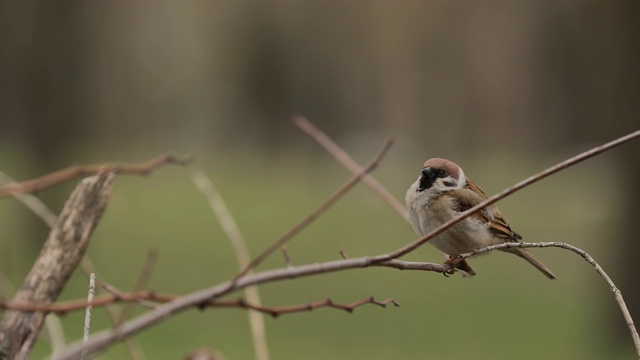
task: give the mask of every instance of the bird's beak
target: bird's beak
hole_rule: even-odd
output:
[[[419,185],[417,189],[418,192],[421,192],[432,187],[437,177],[434,172],[432,168],[428,167],[422,169],[421,174]]]

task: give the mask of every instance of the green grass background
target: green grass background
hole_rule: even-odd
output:
[[[557,249],[532,250],[560,279],[551,282],[526,263],[509,254],[496,253],[471,261],[479,275],[473,278],[375,268],[354,270],[284,281],[259,287],[265,305],[293,305],[330,297],[336,302],[349,303],[372,295],[379,299],[394,298],[402,306],[383,309],[369,304],[351,314],[330,308],[266,319],[267,336],[272,359],[428,359],[451,358],[482,359],[620,359],[634,356],[630,337],[614,338],[609,317],[621,317],[607,286],[582,259],[572,253]],[[159,250],[159,258],[148,288],[156,291],[183,294],[216,284],[232,277],[238,269],[232,249],[203,197],[189,179],[187,168],[166,167],[149,177],[118,176],[107,211],[92,239],[88,255],[96,264],[101,279],[125,291],[132,288],[151,247]],[[351,176],[325,153],[265,155],[249,152],[201,156],[192,167],[203,170],[219,189],[245,237],[252,254],[258,253],[311,211]],[[607,247],[615,240],[616,193],[596,174],[615,170],[607,154],[528,188],[498,204],[514,227],[528,241],[565,241],[586,249],[607,269],[616,269]],[[338,259],[341,248],[351,257],[386,253],[417,238],[408,224],[364,186],[360,184],[329,211],[286,245],[294,265]],[[229,359],[252,359],[253,353],[246,311],[233,309],[189,310],[135,336],[149,359],[177,359],[196,348],[215,348]],[[46,229],[31,213],[13,199],[1,199],[0,204],[0,250],[4,256],[0,268],[15,285],[20,283],[38,252],[25,239],[46,237]],[[565,157],[520,159],[503,154],[481,159],[465,159],[465,171],[490,195]],[[416,176],[423,159],[402,157],[392,152],[375,174],[399,200]],[[61,317],[69,341],[82,338],[83,311]],[[78,272],[63,293],[62,300],[86,297],[86,278]],[[426,246],[405,257],[412,260],[442,261],[441,254]],[[125,347],[117,344],[101,354],[100,359],[127,359]],[[44,191],[42,197],[64,198],[76,182]],[[103,309],[94,309],[93,331],[110,326]],[[88,152],[77,163],[114,159],[113,155]],[[41,359],[51,351],[45,340],[38,343],[31,358]],[[267,260],[259,270],[284,266],[279,252]],[[23,172],[20,158],[5,164],[14,174]],[[56,213],[61,207],[61,201],[52,201]],[[136,159],[135,155],[125,154],[118,159]]]

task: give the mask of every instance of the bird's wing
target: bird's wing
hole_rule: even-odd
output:
[[[504,239],[507,241],[518,241],[523,237],[513,231],[508,223],[496,206],[491,205],[471,216],[486,224],[491,232],[496,236]],[[450,193],[457,203],[456,211],[463,212],[468,210],[474,206],[480,203],[488,198],[486,194],[477,185],[467,178],[467,183],[465,187],[461,189],[452,190]]]

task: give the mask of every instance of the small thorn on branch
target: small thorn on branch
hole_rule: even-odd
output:
[[[340,248],[339,252],[342,258],[346,260],[348,259],[348,257],[345,252],[341,249]]]
[[[282,246],[280,249],[282,253],[285,260],[286,265],[288,268],[292,267],[291,259],[290,258],[287,251],[285,246]]]

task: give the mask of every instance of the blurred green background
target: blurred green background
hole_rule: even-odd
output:
[[[638,1],[623,1],[452,2],[308,1],[37,3],[0,5],[0,170],[17,179],[26,180],[69,165],[113,161],[140,162],[171,149],[198,156],[191,168],[203,170],[217,185],[255,255],[337,190],[351,175],[290,122],[292,112],[306,115],[364,165],[391,134],[398,141],[374,175],[400,200],[426,158],[438,156],[453,159],[490,195],[571,155],[639,128]],[[497,253],[471,262],[479,275],[471,279],[385,269],[356,270],[264,285],[260,290],[265,305],[292,305],[327,298],[346,304],[369,296],[397,299],[400,308],[361,307],[352,314],[330,309],[265,319],[272,359],[370,358],[569,359],[632,358],[632,342],[607,286],[580,257],[559,249],[534,251],[560,278],[552,283],[517,257]],[[203,197],[189,179],[189,169],[168,166],[147,178],[119,176],[104,218],[94,234],[88,253],[104,280],[124,290],[131,289],[151,247],[160,251],[149,289],[183,294],[227,280],[238,271],[232,249]],[[640,292],[637,286],[639,245],[636,232],[640,149],[637,140],[532,186],[499,203],[512,225],[527,241],[565,241],[585,249],[599,261],[620,287],[634,316],[640,314]],[[388,252],[416,238],[410,226],[361,184],[287,246],[294,265],[336,259],[341,248],[351,257]],[[199,347],[216,348],[229,359],[254,358],[245,311],[212,309],[186,312],[136,336],[149,359],[175,359]],[[0,199],[0,271],[14,287],[20,285],[48,232],[44,224],[13,198]],[[71,190],[75,182],[40,191],[37,195],[57,213]],[[82,312],[62,317],[68,341],[82,337]],[[85,297],[85,276],[76,273],[62,299]],[[409,255],[406,259],[442,261],[441,255],[428,246]],[[128,355],[120,344],[99,355],[100,359],[123,359]],[[93,330],[109,326],[102,309],[94,311]],[[281,255],[275,254],[260,269],[284,266]],[[41,340],[32,356],[43,358],[51,349]],[[10,286],[3,286],[1,297],[11,299]]]

